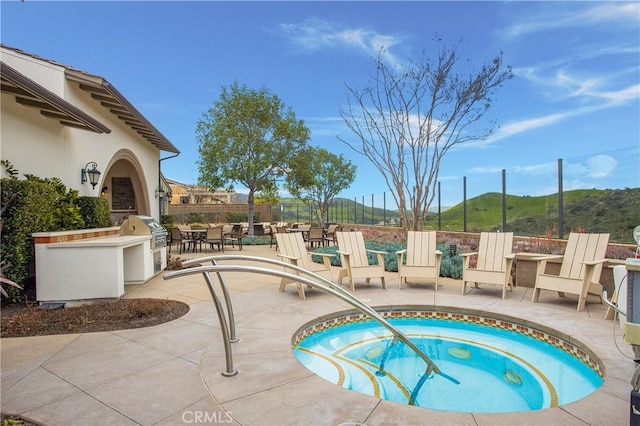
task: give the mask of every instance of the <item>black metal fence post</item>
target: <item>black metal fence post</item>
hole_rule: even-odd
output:
[[[385,227],[387,225],[386,212],[386,192],[383,192],[383,221]]]
[[[564,220],[563,216],[563,170],[562,159],[558,159],[558,223],[558,238],[563,240],[563,224]]]
[[[507,216],[506,187],[506,169],[502,169],[502,232],[506,232],[507,230]]]
[[[438,230],[441,230],[441,183],[442,182],[438,181],[437,186],[438,206]]]
[[[466,180],[466,176],[464,176],[463,179],[463,232],[467,232],[467,207]]]

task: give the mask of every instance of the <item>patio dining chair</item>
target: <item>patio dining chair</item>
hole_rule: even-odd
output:
[[[195,248],[196,241],[195,238],[184,236],[178,227],[172,227],[170,230],[170,234],[171,240],[169,246],[169,254],[171,251],[171,247],[174,243],[179,248],[179,252],[181,255],[183,250],[189,250],[192,244]]]
[[[332,224],[328,226],[327,231],[325,234],[325,242],[327,246],[331,244],[335,244],[337,243],[336,238],[336,232],[340,232],[343,228],[338,224]]]
[[[325,245],[325,240],[324,229],[321,227],[310,227],[308,234],[307,241],[312,248],[316,243],[318,247]]]
[[[207,228],[206,234],[203,243],[208,244],[212,251],[215,244],[218,248],[218,250],[224,252],[224,243],[223,226],[215,226],[213,227]]]
[[[237,242],[239,246],[239,250],[242,251],[243,229],[243,224],[234,224],[229,232],[224,233],[224,239],[226,243],[228,241],[232,243],[232,247],[235,247],[235,243]]]

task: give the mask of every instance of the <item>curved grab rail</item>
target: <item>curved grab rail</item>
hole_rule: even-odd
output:
[[[289,263],[267,258],[242,255],[224,255],[220,256],[210,256],[191,260],[182,263],[185,267],[208,261],[215,263],[224,260],[241,260],[262,262],[277,265],[309,275],[322,282],[315,281],[302,276],[272,269],[241,265],[218,265],[194,267],[165,274],[163,278],[168,279],[201,272],[206,275],[210,272],[250,272],[275,276],[294,280],[326,292],[352,305],[358,310],[376,321],[386,328],[395,336],[413,350],[427,365],[426,375],[433,373],[438,374],[456,384],[461,383],[456,379],[441,372],[435,363],[407,337],[399,330],[372,308],[350,293],[321,276],[313,272]]]

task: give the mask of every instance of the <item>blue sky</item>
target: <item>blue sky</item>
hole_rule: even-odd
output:
[[[505,168],[508,194],[543,196],[557,191],[557,159],[564,159],[564,189],[640,187],[640,2],[203,2],[34,2],[1,2],[1,39],[4,44],[102,76],[112,83],[181,151],[180,157],[162,162],[165,176],[190,184],[198,179],[195,127],[204,112],[218,99],[221,88],[236,81],[256,89],[265,87],[281,98],[312,131],[311,144],[346,156],[359,167],[355,183],[340,196],[370,200],[372,193],[378,205],[387,189],[374,167],[335,137],[350,137],[338,113],[346,98],[345,83],[362,88],[379,47],[385,47],[394,60],[401,62],[423,49],[433,53],[436,32],[449,45],[462,40],[460,53],[476,67],[502,52],[505,63],[513,67],[515,77],[499,90],[486,120],[496,120],[501,126],[490,140],[457,147],[446,155],[440,170],[443,206],[463,201],[463,177],[467,177],[467,199],[485,192],[501,192],[501,170]]]

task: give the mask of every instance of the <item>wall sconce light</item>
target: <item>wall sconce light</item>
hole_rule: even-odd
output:
[[[92,185],[92,189],[94,189],[98,182],[101,172],[97,168],[97,164],[94,162],[88,162],[85,168],[81,169],[81,185],[88,181]],[[90,165],[93,168],[89,169]]]
[[[103,186],[101,191],[102,195],[105,195],[108,191],[108,186]]]
[[[164,197],[165,191],[160,187],[159,187],[155,189],[155,197],[157,198],[161,197],[160,198]]]

